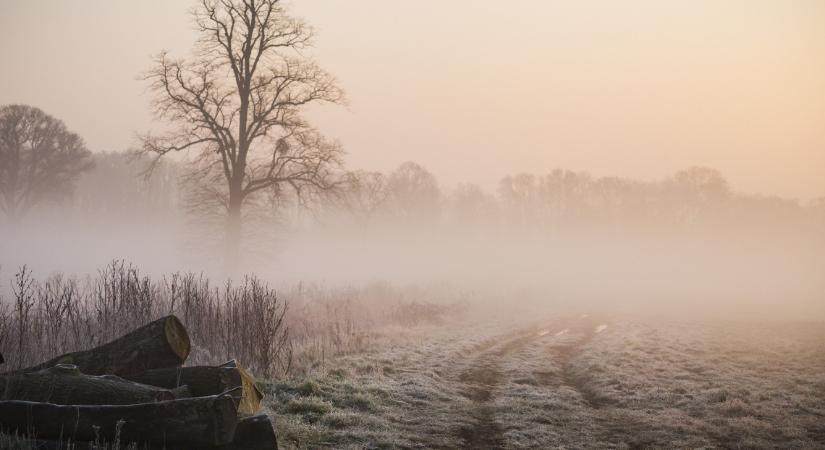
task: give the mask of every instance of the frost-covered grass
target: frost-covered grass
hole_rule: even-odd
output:
[[[468,440],[514,448],[820,448],[825,447],[825,326],[792,324],[697,323],[572,317],[521,324],[471,321],[383,331],[371,350],[332,359],[325,370],[306,378],[267,383],[268,407],[275,413],[280,443],[286,448],[469,448]]]
[[[467,425],[471,401],[463,395],[463,384],[458,382],[459,368],[466,355],[485,345],[484,340],[493,332],[465,323],[449,322],[443,325],[388,329],[381,333],[372,351],[336,358],[327,365],[327,369],[308,378],[265,383],[265,390],[269,394],[267,406],[275,413],[280,444],[287,448],[316,448],[320,446],[335,448],[457,448],[460,444],[459,430]]]
[[[450,317],[437,324],[391,325],[375,331],[362,349],[328,358],[325,364],[288,378],[263,382],[266,409],[275,417],[279,443],[285,449],[360,449],[565,448],[569,449],[692,448],[802,449],[825,448],[825,324],[674,321],[608,317],[528,315],[529,321],[469,315]]]
[[[771,324],[718,322],[710,324],[663,322],[622,322],[594,338],[586,350],[572,362],[572,369],[583,387],[604,399],[605,406],[594,413],[595,419],[610,419],[611,414],[621,414],[628,424],[624,429],[644,431],[652,445],[668,444],[683,447],[709,446],[737,448],[820,448],[825,445],[825,326],[821,324]],[[616,432],[601,431],[602,436],[622,436]]]

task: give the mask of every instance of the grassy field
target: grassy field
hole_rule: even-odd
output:
[[[317,361],[290,376],[263,382],[266,409],[275,419],[280,446],[287,449],[488,449],[498,448],[633,449],[650,448],[701,449],[825,449],[825,326],[820,323],[794,323],[657,319],[620,316],[525,314],[531,319],[466,313],[443,316],[439,321],[389,325],[356,335],[357,343],[341,353]],[[0,435],[0,448],[31,449],[31,444]],[[101,445],[99,449],[124,448]]]
[[[703,448],[825,448],[825,328],[820,324],[784,324],[684,321],[578,316],[535,318],[530,322],[472,320],[412,328],[388,329],[371,337],[370,351],[336,357],[309,377],[266,383],[269,409],[276,413],[280,444],[286,448]]]

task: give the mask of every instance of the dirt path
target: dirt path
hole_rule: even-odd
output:
[[[495,419],[495,412],[492,402],[495,388],[503,381],[502,365],[510,355],[522,348],[532,340],[543,336],[534,326],[517,332],[511,333],[484,349],[475,356],[469,366],[459,375],[459,381],[464,384],[463,395],[473,401],[473,408],[469,413],[473,423],[460,429],[461,449],[490,449],[503,448],[505,444],[502,428]]]
[[[530,331],[480,353],[460,376],[458,380],[466,385],[463,394],[474,402],[473,409],[470,413],[473,420],[472,424],[459,430],[463,449],[500,448],[504,446],[503,430],[494,419],[494,411],[490,402],[493,390],[502,381],[502,374],[500,369],[501,361],[507,355],[524,344],[534,332]]]
[[[566,333],[578,335],[578,339],[568,343],[551,347],[551,351],[552,355],[556,361],[562,368],[562,383],[570,387],[579,393],[579,394],[589,406],[596,409],[606,406],[606,401],[592,392],[572,370],[571,362],[575,355],[581,351],[581,348],[588,344],[599,332],[605,329],[603,324],[598,320],[586,316],[570,321],[570,327],[565,329]]]
[[[534,340],[548,337],[553,339],[569,333],[581,336],[575,341],[554,347],[554,357],[563,368],[563,382],[577,391],[592,407],[597,408],[601,406],[599,399],[589,393],[570,372],[570,362],[580,348],[587,344],[597,333],[599,321],[585,316],[561,320],[544,327],[531,327],[501,337],[497,342],[495,338],[475,355],[467,368],[459,375],[459,381],[465,384],[463,395],[473,401],[473,408],[469,413],[473,423],[458,430],[463,449],[488,449],[503,448],[505,444],[502,427],[495,419],[495,409],[492,404],[496,387],[505,381],[502,369],[508,358]]]

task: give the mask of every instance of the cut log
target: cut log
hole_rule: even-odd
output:
[[[7,432],[34,435],[40,439],[84,441],[105,440],[111,442],[118,436],[121,442],[145,442],[183,448],[212,447],[232,443],[238,421],[235,400],[227,395],[128,405],[60,405],[20,401],[0,401],[0,429]]]
[[[278,450],[276,435],[271,420],[266,414],[260,414],[242,419],[238,423],[232,443],[217,447],[221,450]]]
[[[234,368],[239,371],[243,385],[243,396],[239,407],[239,411],[243,411],[244,414],[257,414],[261,408],[261,403],[264,395],[258,386],[253,375],[244,368],[236,363],[238,362],[233,359],[221,365],[221,367],[228,368]]]
[[[238,412],[242,416],[254,415],[260,411],[263,395],[254,382],[254,378],[244,369],[232,362],[219,367],[203,366],[155,369],[130,376],[130,380],[145,384],[169,389],[173,389],[186,384],[194,397],[214,395],[241,387]]]
[[[87,375],[80,372],[75,365],[58,365],[54,367],[30,373],[22,373],[0,377],[0,398],[7,400],[23,400],[35,402],[45,402],[62,405],[120,405],[171,400],[178,398],[173,391],[166,389],[133,382],[116,377]]]
[[[43,363],[23,370],[20,372],[32,372],[62,364],[74,364],[84,373],[92,375],[112,374],[124,377],[151,369],[179,366],[185,361],[190,351],[190,341],[185,328],[175,316],[170,315],[150,323],[109,343],[87,350],[65,354]]]
[[[172,444],[161,444],[141,443],[136,447],[142,450],[191,450],[195,449],[202,450],[277,450],[278,446],[275,432],[270,418],[265,413],[241,419],[237,424],[234,437],[232,442],[226,445],[194,447],[189,443],[176,447]],[[94,450],[102,447],[92,442],[71,442],[72,447],[68,447],[68,442],[56,440],[40,440],[31,440],[33,448],[39,450],[65,450],[69,448],[76,450]],[[125,441],[121,438],[121,448],[126,448],[130,443]]]

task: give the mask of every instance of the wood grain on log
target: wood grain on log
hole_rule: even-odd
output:
[[[245,370],[233,362],[218,367],[203,366],[155,369],[130,376],[130,380],[149,385],[170,389],[183,385],[188,386],[193,396],[202,396],[215,395],[241,387],[238,412],[242,417],[260,412],[263,395],[255,383],[254,378]]]
[[[117,437],[122,442],[147,442],[181,448],[206,448],[232,443],[238,421],[235,400],[228,395],[130,405],[60,405],[22,401],[0,401],[0,428],[7,432],[16,432],[34,435],[41,439],[55,439],[81,441],[105,440],[111,442]]]
[[[240,365],[234,359],[221,365],[221,367],[228,368],[234,368],[238,370],[240,374],[243,386],[243,396],[238,410],[248,415],[257,414],[261,409],[261,405],[264,395],[258,386],[253,375]]]
[[[59,364],[74,364],[84,373],[92,375],[112,374],[124,377],[151,369],[178,366],[183,364],[190,352],[190,341],[184,326],[173,314],[152,322],[109,343],[87,350],[65,354],[35,366],[25,369],[19,372],[31,372],[55,366]]]

